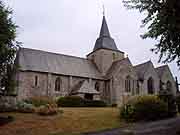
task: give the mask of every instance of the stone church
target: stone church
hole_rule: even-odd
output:
[[[175,95],[176,93],[176,88],[174,79],[168,65],[161,66],[155,68],[152,62],[148,61],[139,65],[134,66],[128,57],[125,57],[124,53],[118,49],[114,40],[111,36],[108,27],[105,16],[103,16],[102,26],[101,27],[100,34],[95,43],[94,49],[88,55],[87,53],[87,58],[83,58],[67,55],[25,48],[20,48],[17,54],[16,61],[20,68],[19,68],[16,76],[18,84],[17,87],[18,96],[18,100],[20,100],[31,97],[40,96],[48,96],[52,97],[74,95],[82,97],[86,99],[93,100],[102,100],[110,104],[116,104],[120,105],[124,103],[128,98],[136,95],[157,94],[161,91],[167,91]]]

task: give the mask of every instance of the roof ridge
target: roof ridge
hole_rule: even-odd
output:
[[[149,63],[153,63],[152,62],[151,60],[144,62],[140,64],[135,65],[132,67],[136,67],[135,68]]]
[[[154,70],[155,70],[154,66],[151,60],[144,62],[140,64],[133,66],[133,67],[137,74],[141,79],[144,78],[145,73],[149,70],[146,69],[148,69],[150,65],[148,64],[152,64]]]
[[[51,54],[64,56],[69,57],[71,57],[85,60],[90,61],[88,59],[81,57],[69,55],[65,54],[52,52],[48,51],[41,50],[39,49],[35,49],[22,47],[19,49],[25,49],[29,50],[38,51]]]
[[[168,65],[166,64],[167,65],[163,65],[155,68],[156,72],[158,73],[159,77],[161,77],[165,70],[166,69],[168,69],[170,72],[172,74]]]
[[[120,62],[127,60],[130,61],[128,57],[118,60],[114,61],[108,70],[106,74],[107,77],[108,75],[109,74],[112,69],[113,71],[114,66]]]
[[[156,69],[162,68],[165,67],[170,67],[166,64],[164,65],[162,65],[155,68]]]

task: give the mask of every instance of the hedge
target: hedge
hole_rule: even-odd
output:
[[[91,100],[93,101],[89,100],[84,100],[84,106],[87,107],[106,107],[107,105],[104,101],[96,100]]]
[[[161,119],[168,117],[168,105],[164,101],[160,100],[160,98],[156,96],[137,96],[139,97],[135,97],[132,99],[126,104],[122,106],[120,110],[120,114],[121,118],[126,120],[127,121],[149,121]]]
[[[178,105],[179,100],[178,102],[178,96],[176,99],[174,95],[170,94],[161,94],[157,96],[159,97],[159,98],[168,104],[168,115],[169,117],[173,117],[177,115],[177,107],[179,106],[177,106],[176,107],[176,103],[177,101],[177,105]]]
[[[57,105],[60,107],[83,107],[84,106],[83,101],[84,100],[80,97],[76,96],[68,96],[66,97],[60,97],[57,101]]]
[[[60,107],[104,107],[108,105],[105,103],[105,102],[97,100],[86,100],[80,97],[76,96],[68,96],[66,97],[60,97],[57,101],[57,105]]]

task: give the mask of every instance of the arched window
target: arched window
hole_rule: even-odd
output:
[[[131,92],[131,77],[129,76],[127,76],[125,80],[125,92]]]
[[[100,91],[100,85],[97,81],[95,84],[95,90]]]
[[[55,91],[60,91],[61,89],[61,81],[60,77],[57,77],[55,81]]]
[[[169,91],[169,93],[172,89],[172,83],[169,81],[167,81],[166,86],[167,91]]]
[[[139,81],[136,81],[136,87],[137,85],[136,90],[136,94],[139,94],[140,92],[140,88]]]
[[[38,76],[36,74],[34,84],[36,86],[38,86]]]
[[[150,77],[147,82],[148,94],[153,94],[154,92],[154,81],[152,77]]]

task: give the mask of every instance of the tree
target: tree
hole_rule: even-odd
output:
[[[142,27],[148,26],[147,27],[147,32],[140,36],[144,39],[149,38],[155,39],[158,42],[155,44],[155,48],[150,49],[157,54],[159,53],[160,54],[159,61],[164,63],[169,62],[176,60],[178,66],[180,67],[180,1],[178,0],[123,0],[124,6],[128,8],[129,9],[135,9],[139,10],[140,13],[146,13],[146,17],[142,20]]]
[[[14,22],[13,24],[12,17],[12,10],[8,8],[6,8],[4,4],[3,4],[1,0],[0,1],[0,82],[1,80],[0,87],[2,91],[2,88],[6,90],[8,89],[7,86],[9,87],[10,81],[12,80],[10,76],[11,73],[9,72],[15,67],[11,66],[14,65],[14,61],[16,53],[17,50],[20,44],[20,43],[16,41],[16,31],[17,27]]]

